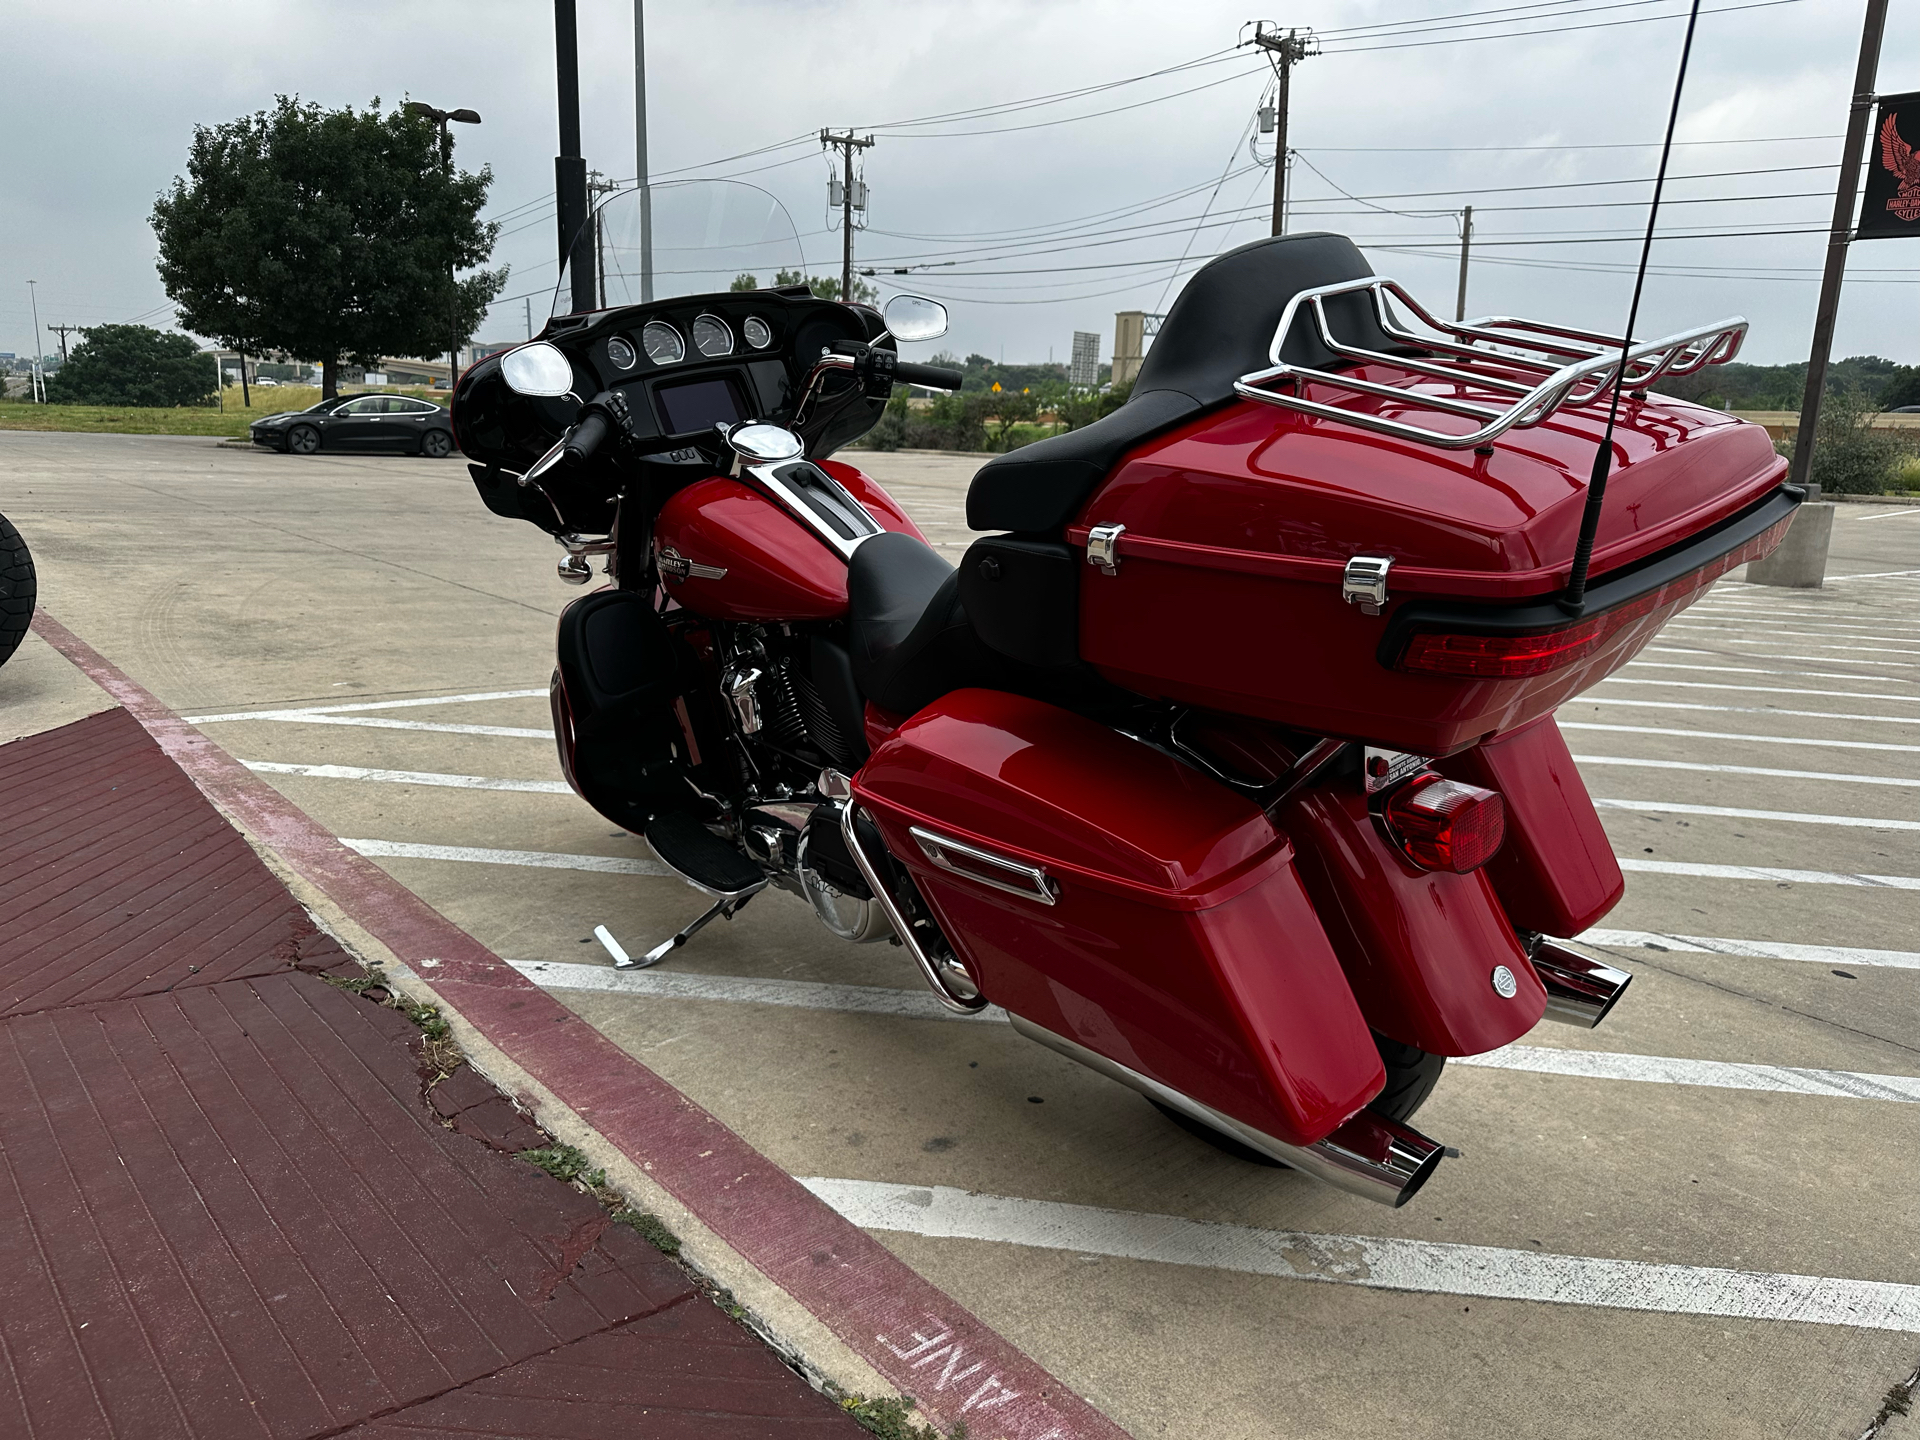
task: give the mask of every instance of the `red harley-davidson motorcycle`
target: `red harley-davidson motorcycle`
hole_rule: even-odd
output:
[[[770,884],[804,898],[838,937],[898,944],[942,1003],[962,1013],[1000,1005],[1020,1032],[1141,1092],[1177,1122],[1225,1146],[1400,1205],[1432,1174],[1443,1147],[1408,1126],[1445,1062],[1512,1043],[1545,1018],[1597,1025],[1630,977],[1561,946],[1617,903],[1625,883],[1552,711],[1625,664],[1720,575],[1776,546],[1801,499],[1761,428],[1647,391],[1652,381],[1733,358],[1747,326],[1736,318],[1647,343],[1509,317],[1455,324],[1434,317],[1337,234],[1304,234],[1246,244],[1197,271],[1166,318],[1125,405],[1103,420],[989,460],[970,485],[966,519],[981,535],[953,568],[881,487],[834,453],[875,425],[896,384],[957,388],[959,374],[898,359],[896,344],[944,334],[944,308],[906,295],[878,311],[816,299],[802,286],[731,291],[555,316],[537,340],[480,362],[460,378],[452,418],[484,503],[558,539],[561,579],[584,584],[598,555],[611,582],[571,603],[561,619],[551,701],[562,769],[578,795],[714,900],[710,911],[634,964],[651,964]],[[1605,487],[1588,479],[1606,434]]]

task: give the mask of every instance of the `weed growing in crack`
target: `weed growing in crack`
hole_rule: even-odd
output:
[[[438,1006],[418,1003],[391,988],[378,966],[366,966],[363,975],[352,977],[323,974],[320,978],[334,987],[397,1010],[406,1015],[422,1032],[421,1055],[426,1091],[448,1078],[466,1064],[465,1053],[451,1035],[451,1025],[441,1014]]]
[[[657,1215],[623,1206],[613,1213],[612,1220],[633,1229],[664,1254],[676,1258],[682,1249],[680,1240]]]
[[[909,1396],[871,1400],[856,1395],[845,1397],[841,1402],[842,1408],[865,1429],[885,1440],[944,1440],[939,1432],[931,1426],[915,1424],[912,1418],[916,1403]],[[965,1440],[967,1428],[963,1422],[954,1427],[945,1440]]]

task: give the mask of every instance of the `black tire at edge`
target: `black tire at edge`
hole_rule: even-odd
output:
[[[20,645],[29,627],[37,593],[37,581],[32,559],[24,540],[6,517],[0,514],[0,664],[4,664]]]

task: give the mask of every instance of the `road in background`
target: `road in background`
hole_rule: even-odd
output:
[[[1136,1097],[985,1020],[938,1013],[894,947],[840,945],[793,898],[771,892],[649,973],[615,974],[591,932],[602,923],[632,951],[664,937],[706,903],[560,784],[544,704],[555,616],[576,593],[555,580],[556,546],[483,510],[457,461],[269,456],[172,438],[0,435],[4,507],[35,547],[44,607],[295,801],[714,1113],[1137,1435],[1857,1436],[1920,1351],[1920,1280],[1910,1162],[1920,1122],[1920,513],[1842,506],[1827,589],[1792,593],[1723,582],[1628,669],[1560,713],[1630,878],[1628,897],[1590,941],[1637,971],[1635,989],[1599,1032],[1547,1026],[1487,1062],[1452,1066],[1418,1123],[1461,1151],[1409,1207],[1392,1213],[1283,1172],[1232,1162],[1169,1126]],[[965,456],[860,455],[951,557],[964,547]],[[34,637],[0,677],[0,732],[93,703]],[[926,1388],[966,1383],[943,1356]]]

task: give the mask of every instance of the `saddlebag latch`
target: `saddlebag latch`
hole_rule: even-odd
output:
[[[1086,549],[1087,563],[1098,566],[1105,575],[1111,576],[1116,575],[1119,562],[1117,547],[1118,539],[1126,527],[1121,524],[1094,525],[1089,531]]]
[[[1354,556],[1348,561],[1344,571],[1341,588],[1342,600],[1349,604],[1358,603],[1364,614],[1378,616],[1387,602],[1387,577],[1393,562],[1392,557],[1370,556]]]

